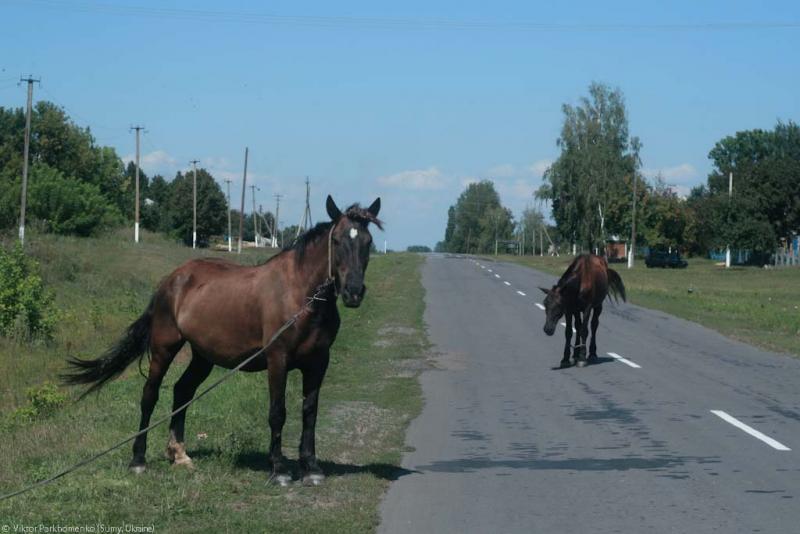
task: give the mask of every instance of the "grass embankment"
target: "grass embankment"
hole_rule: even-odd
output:
[[[265,373],[238,374],[190,409],[187,418],[187,447],[196,464],[193,471],[171,466],[164,456],[167,434],[166,426],[150,432],[147,472],[139,477],[128,473],[129,445],[50,485],[0,504],[0,524],[113,525],[154,525],[157,531],[361,532],[372,530],[378,523],[378,504],[391,478],[397,475],[406,425],[422,406],[415,370],[423,350],[423,291],[418,275],[419,256],[398,254],[373,257],[367,275],[368,295],[360,309],[342,309],[342,327],[332,351],[331,363],[321,394],[316,449],[328,478],[323,486],[309,489],[296,483],[287,489],[267,485],[268,397]],[[202,254],[148,235],[139,247],[116,239],[30,241],[34,253],[42,262],[45,276],[64,315],[53,345],[38,347],[0,345],[0,378],[3,382],[5,412],[22,402],[24,386],[52,380],[68,354],[95,356],[141,312],[158,280],[185,259]],[[133,364],[124,377],[109,384],[100,394],[77,403],[70,400],[52,415],[28,422],[4,420],[0,461],[0,494],[41,479],[133,433],[138,424],[142,380]],[[295,458],[300,431],[301,387],[299,372],[292,372],[288,386],[284,451],[290,459]],[[175,362],[164,381],[154,419],[170,411],[172,387],[187,363]],[[250,254],[243,259],[250,262],[260,259]]]
[[[768,269],[752,267],[736,267],[725,269],[706,259],[689,258],[687,269],[647,269],[643,259],[638,259],[634,268],[630,270],[623,264],[611,264],[623,277],[630,301],[638,305],[663,311],[714,329],[727,336],[772,350],[800,355],[800,268]],[[500,256],[500,260],[518,263],[556,275],[561,275],[573,258],[569,256],[553,257],[534,257]]]

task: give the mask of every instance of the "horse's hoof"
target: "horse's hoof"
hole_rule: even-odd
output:
[[[146,465],[144,464],[133,464],[133,463],[129,465],[129,469],[131,473],[138,475],[144,473],[146,470]]]
[[[194,465],[192,460],[189,456],[185,456],[181,458],[176,458],[172,463],[173,466],[180,466],[187,469],[194,469]]]
[[[324,474],[318,473],[308,473],[303,477],[302,481],[303,485],[308,486],[319,486],[324,482],[325,478]]]
[[[581,368],[585,367],[587,364],[586,360],[577,360],[575,364],[576,367]]]
[[[560,366],[561,369],[569,368],[571,365],[569,361],[561,361]]]
[[[291,483],[292,479],[290,475],[286,474],[277,474],[273,473],[269,478],[268,483],[282,487],[287,487]]]

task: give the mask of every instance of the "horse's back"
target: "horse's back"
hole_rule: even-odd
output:
[[[262,334],[264,286],[265,273],[256,267],[244,266],[223,259],[206,258],[190,260],[181,265],[164,280],[159,292],[166,306],[170,311],[175,325],[183,337],[197,347],[222,356],[231,358],[260,345]],[[271,307],[279,304],[273,301]]]

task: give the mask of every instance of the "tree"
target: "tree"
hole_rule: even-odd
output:
[[[592,83],[589,88],[589,97],[582,98],[579,106],[575,107],[568,104],[563,105],[564,123],[557,144],[561,150],[560,156],[544,174],[546,185],[538,191],[538,196],[552,202],[552,214],[561,233],[583,248],[603,247],[607,234],[623,234],[630,231],[630,204],[632,177],[636,176],[640,164],[639,155],[641,145],[638,138],[629,136],[627,115],[622,94],[619,89],[612,90],[604,84]]]
[[[220,235],[227,231],[227,204],[226,199],[220,187],[209,172],[202,168],[197,170],[197,240],[208,240],[211,236]],[[170,194],[168,202],[168,217],[170,232],[188,244],[192,243],[193,217],[193,176],[192,172],[185,174],[178,172],[170,187]]]
[[[521,241],[524,239],[522,243],[524,247],[524,252],[536,253],[540,248],[539,232],[546,226],[544,215],[540,210],[532,208],[526,208],[523,212],[522,217],[519,223],[517,231]],[[544,249],[547,250],[547,244]]]
[[[690,211],[685,201],[679,198],[673,190],[665,184],[663,178],[660,174],[656,177],[654,185],[645,187],[645,195],[640,201],[641,210],[640,217],[640,229],[644,239],[638,243],[644,242],[651,247],[660,248],[684,248],[688,243],[687,231],[690,223]]]
[[[738,132],[719,141],[709,153],[714,168],[708,179],[707,187],[697,190],[694,201],[698,210],[702,210],[710,231],[708,237],[709,245],[720,248],[729,245],[761,252],[771,251],[777,244],[778,240],[800,230],[800,127],[792,122],[786,123],[778,122],[773,131],[765,131],[760,129]],[[732,198],[728,198],[729,175],[732,171],[734,181]]]
[[[513,237],[513,216],[510,211],[502,206],[493,184],[489,179],[469,184],[459,197],[455,205],[448,210],[448,226],[446,230],[445,243],[446,249],[451,252],[468,253],[472,252],[485,253],[494,251],[495,239],[505,240]]]
[[[122,218],[116,207],[109,203],[97,186],[67,176],[43,163],[35,163],[31,169],[28,197],[29,212],[32,218],[42,221],[48,231],[59,234],[72,234],[82,236],[88,236],[96,233],[103,228],[122,223]]]
[[[429,253],[431,252],[431,248],[427,246],[421,245],[413,245],[407,247],[407,252],[422,253]]]
[[[76,233],[83,235],[96,232],[103,226],[120,223],[127,208],[132,209],[133,201],[124,197],[125,188],[123,164],[113,148],[97,146],[89,128],[81,128],[71,121],[63,109],[49,102],[39,101],[33,109],[31,119],[32,132],[30,150],[31,173],[29,177],[29,213],[31,219],[42,218],[46,221],[45,228],[60,233]],[[18,224],[20,184],[24,138],[25,114],[22,108],[10,109],[0,107],[0,226],[6,228]],[[76,211],[86,207],[86,213],[82,215]]]

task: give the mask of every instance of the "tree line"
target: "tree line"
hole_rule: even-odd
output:
[[[88,128],[76,125],[63,109],[48,101],[38,101],[32,110],[27,201],[28,225],[45,232],[89,236],[133,221],[135,205],[135,166],[132,161],[126,165],[113,148],[99,145]],[[170,180],[160,175],[149,176],[140,169],[140,222],[142,227],[154,232],[162,232],[191,245],[192,223],[192,173],[179,172]],[[0,228],[7,229],[17,226],[19,221],[25,118],[24,108],[0,108]],[[227,199],[220,186],[207,169],[197,168],[197,233],[201,242],[227,233]],[[254,240],[253,214],[245,214],[244,240]],[[238,234],[239,210],[232,210],[232,225],[234,234]],[[272,213],[266,213],[260,225],[265,228],[272,225]]]
[[[708,154],[713,167],[706,184],[693,188],[688,196],[682,197],[659,175],[649,180],[642,174],[640,154],[642,141],[629,133],[627,112],[622,91],[592,82],[586,95],[577,105],[563,104],[563,124],[557,144],[561,154],[544,173],[542,186],[534,194],[538,200],[549,205],[554,226],[547,226],[542,210],[528,209],[517,223],[510,211],[502,205],[490,179],[470,184],[449,209],[444,240],[436,245],[439,251],[487,253],[493,250],[495,240],[521,239],[524,232],[540,228],[547,232],[546,251],[550,242],[564,250],[574,248],[584,251],[602,250],[611,238],[629,242],[632,233],[634,189],[636,198],[636,244],[657,248],[676,248],[692,254],[702,254],[729,246],[767,255],[780,245],[782,239],[800,231],[800,127],[794,122],[778,122],[773,129],[740,131],[717,142]],[[730,172],[734,183],[733,196],[728,194]]]

